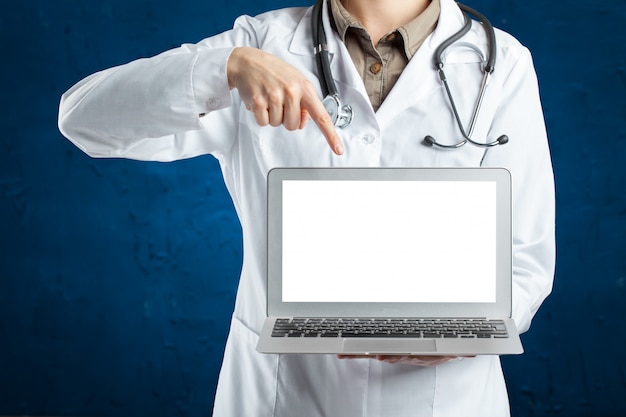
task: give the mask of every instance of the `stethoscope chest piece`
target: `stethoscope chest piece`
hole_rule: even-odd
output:
[[[330,116],[333,124],[338,128],[346,128],[352,123],[354,116],[353,108],[349,105],[344,105],[339,96],[330,68],[329,52],[327,48],[326,37],[323,27],[322,14],[322,0],[317,0],[314,6],[312,13],[313,44],[320,76],[320,81],[323,97],[322,103]]]
[[[342,105],[341,101],[337,95],[328,95],[321,101],[330,116],[332,122],[336,127],[341,128],[345,128],[349,126],[352,122],[353,118],[353,111],[351,105]]]

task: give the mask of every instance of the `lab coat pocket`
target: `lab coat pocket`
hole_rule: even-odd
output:
[[[278,368],[277,395],[275,417],[292,417],[296,415],[302,417],[359,416],[364,414],[363,409],[363,399],[366,394],[369,360],[358,359],[350,360],[342,360],[333,355],[305,355],[290,354],[280,355]]]

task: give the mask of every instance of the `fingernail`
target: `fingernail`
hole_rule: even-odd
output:
[[[344,148],[342,144],[341,143],[337,143],[339,144],[336,144],[334,150],[337,155],[342,155],[344,152]]]

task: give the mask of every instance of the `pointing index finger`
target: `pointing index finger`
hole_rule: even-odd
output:
[[[315,94],[311,94],[303,96],[301,106],[307,110],[312,119],[319,128],[325,137],[329,145],[335,154],[342,155],[344,151],[343,145],[329,114],[328,113],[320,100]]]

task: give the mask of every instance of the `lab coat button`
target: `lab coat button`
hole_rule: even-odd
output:
[[[371,144],[375,141],[376,137],[374,135],[370,133],[365,133],[361,138],[362,142],[366,144]]]

